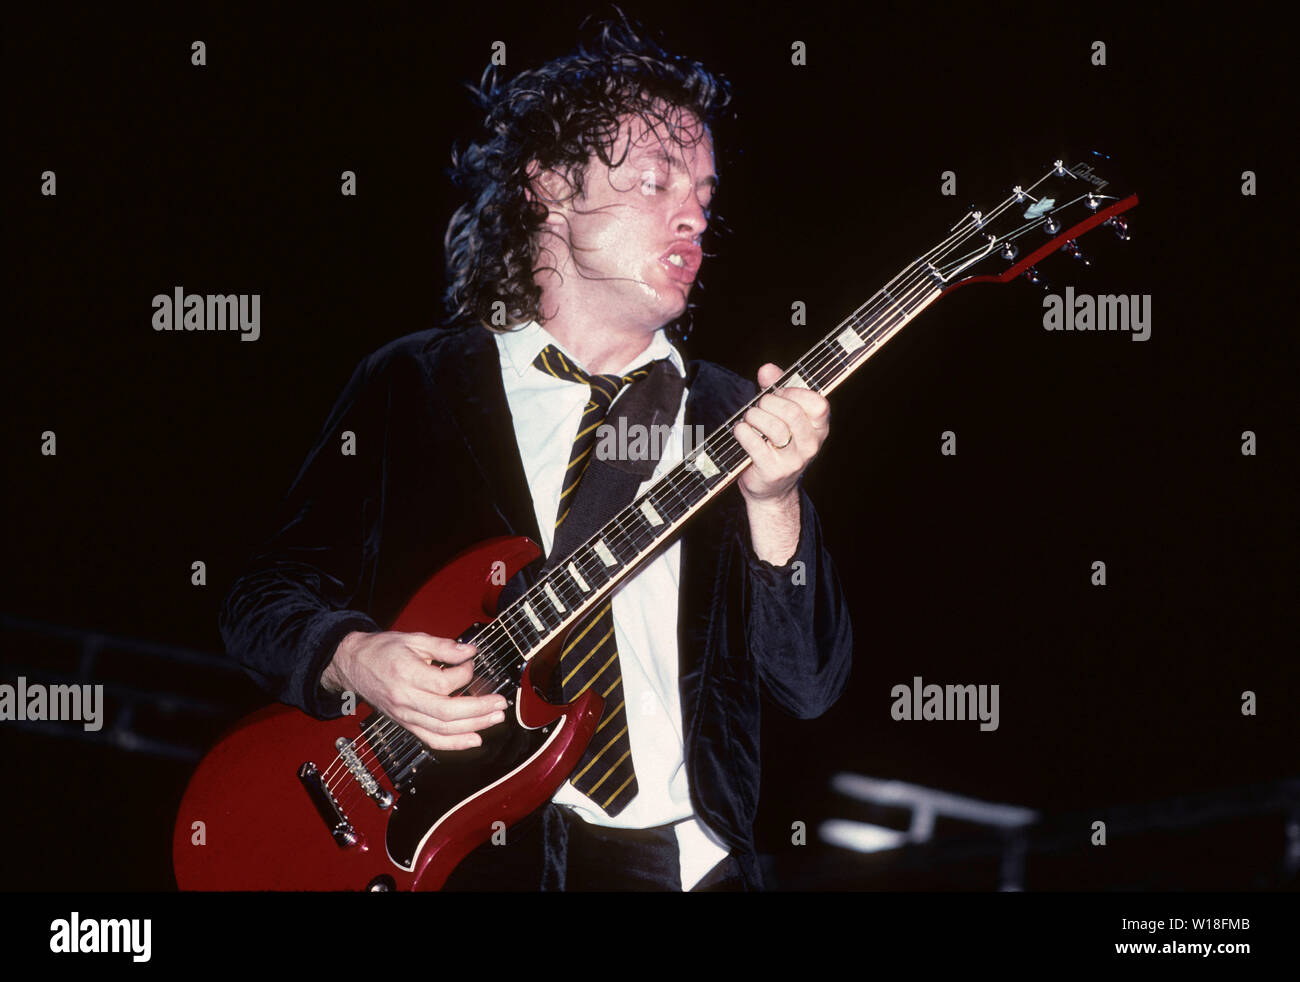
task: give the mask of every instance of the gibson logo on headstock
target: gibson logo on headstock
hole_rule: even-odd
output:
[[[1091,164],[1080,163],[1069,169],[1069,173],[1094,185],[1098,191],[1107,186],[1109,182],[1102,179],[1094,173]]]

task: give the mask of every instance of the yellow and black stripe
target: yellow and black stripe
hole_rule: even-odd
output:
[[[569,782],[613,817],[635,798],[637,790],[612,613],[612,601],[608,601],[580,624],[562,652],[559,664],[563,699],[569,703],[594,685],[605,700],[605,709],[592,741]],[[578,368],[551,344],[536,357],[533,366],[557,378],[588,385],[592,391],[575,437],[554,524],[557,531],[569,513],[574,494],[586,472],[597,437],[597,431],[622,387],[651,373],[650,364],[623,376],[613,374],[589,375]]]

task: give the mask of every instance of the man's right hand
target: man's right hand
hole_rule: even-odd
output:
[[[321,678],[322,687],[331,692],[351,691],[404,727],[433,750],[458,750],[481,746],[482,738],[475,732],[504,721],[505,697],[495,694],[482,696],[450,695],[471,682],[476,647],[422,633],[390,632],[373,633],[353,632],[344,637]]]

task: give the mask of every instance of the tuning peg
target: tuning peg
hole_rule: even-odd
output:
[[[1044,229],[1047,234],[1054,235],[1060,231],[1061,225],[1053,216],[1048,216],[1044,223]]]
[[[1040,287],[1045,290],[1049,289],[1050,285],[1045,278],[1042,277],[1036,266],[1031,266],[1026,269],[1022,275],[1032,284]]]
[[[1080,250],[1076,239],[1070,239],[1061,247],[1061,251],[1068,253],[1070,256],[1079,261],[1085,266],[1090,266],[1091,262]]]
[[[1112,216],[1106,220],[1105,224],[1112,226],[1117,237],[1122,241],[1128,241],[1131,237],[1128,231],[1128,223],[1127,219],[1119,216]]]
[[[1014,261],[1018,255],[1018,247],[1008,241],[1003,246],[1000,252],[1001,257],[1009,261]]]

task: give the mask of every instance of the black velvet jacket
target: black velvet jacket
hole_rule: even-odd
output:
[[[342,394],[281,507],[277,531],[232,586],[221,611],[220,628],[228,651],[275,697],[322,719],[341,715],[340,701],[319,687],[320,676],[346,633],[384,630],[420,586],[456,553],[488,537],[515,534],[541,542],[501,377],[497,346],[486,328],[473,326],[425,331],[395,340],[362,362]],[[797,718],[814,718],[832,705],[846,685],[853,647],[849,613],[812,504],[801,486],[801,533],[797,551],[786,566],[777,568],[753,555],[743,497],[733,484],[690,521],[682,534],[679,628],[681,719],[691,795],[697,814],[732,849],[750,889],[762,886],[752,838],[759,793],[760,689]],[[757,394],[756,384],[707,361],[687,362],[686,426],[701,424],[710,433]],[[510,581],[508,595],[532,580],[540,560]],[[342,431],[355,433],[356,455],[340,453]],[[802,578],[794,574],[794,562],[803,562]]]

